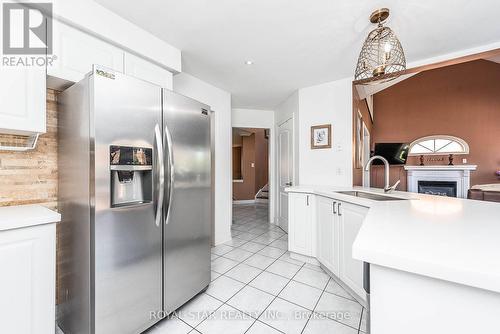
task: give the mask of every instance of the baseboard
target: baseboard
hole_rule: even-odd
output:
[[[233,204],[255,204],[255,199],[251,199],[253,200],[233,200]]]

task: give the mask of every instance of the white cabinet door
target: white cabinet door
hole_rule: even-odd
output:
[[[163,68],[134,55],[125,52],[124,72],[125,74],[150,82],[159,86],[165,88],[172,90],[173,84],[173,78],[172,73],[167,70]]]
[[[32,133],[46,133],[46,71],[45,67],[39,67],[35,66],[31,67],[17,66],[14,67],[2,66],[0,68],[0,133],[6,133],[23,134],[28,135]]]
[[[339,274],[339,242],[338,233],[339,235],[338,217],[336,213],[336,201],[324,197],[318,196],[316,200],[317,206],[316,214],[317,230],[317,257],[320,263],[327,267],[332,273],[338,276]]]
[[[339,202],[338,209],[338,214],[340,229],[340,252],[341,256],[340,263],[340,279],[346,283],[350,288],[360,296],[364,296],[365,294],[363,287],[363,262],[352,257],[352,247],[354,242],[361,227],[368,210],[367,208],[360,206],[344,202]]]
[[[79,82],[88,73],[92,70],[92,65],[97,64],[119,72],[123,72],[124,66],[124,52],[120,49],[81,31],[57,21],[54,20],[53,37],[54,35],[54,50],[53,54],[57,58],[54,62],[52,66],[48,66],[48,75],[58,78],[74,82]]]
[[[314,196],[308,194],[294,193],[290,193],[289,196],[289,250],[296,253],[308,256],[315,256],[315,248],[313,236],[315,235],[315,227],[313,213],[314,215]]]
[[[31,333],[54,334],[55,328],[55,224],[49,224],[32,227],[10,230],[0,232],[0,266],[1,270],[0,281],[0,312],[2,321],[0,323],[0,333],[33,334]]]

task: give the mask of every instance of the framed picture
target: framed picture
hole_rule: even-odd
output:
[[[324,125],[311,126],[311,149],[320,149],[331,148],[331,136],[332,138],[331,129],[331,124],[326,124]]]

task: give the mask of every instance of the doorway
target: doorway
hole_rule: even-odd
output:
[[[269,223],[270,189],[269,185],[270,181],[270,130],[263,128],[250,128],[234,127],[232,134],[232,156],[233,208],[233,220],[242,220],[242,215],[253,213],[263,220]]]

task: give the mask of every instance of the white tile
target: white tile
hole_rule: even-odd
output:
[[[320,297],[323,291],[298,282],[291,281],[279,295],[279,297],[299,305],[310,310],[313,310]]]
[[[232,269],[225,274],[227,276],[244,283],[248,283],[252,280],[262,272],[262,270],[242,263]]]
[[[278,240],[273,241],[269,246],[275,247],[278,248],[285,250],[288,250],[288,241],[278,239]]]
[[[293,279],[296,281],[307,284],[322,290],[325,288],[330,278],[330,276],[325,273],[323,273],[303,267]]]
[[[366,332],[366,327],[367,323],[366,322],[367,316],[367,312],[366,308],[363,308],[361,320],[360,326],[359,330],[364,333]]]
[[[281,240],[288,241],[288,234],[286,234],[281,237],[278,239]]]
[[[330,279],[330,281],[328,283],[325,291],[351,300],[355,300],[349,293],[336,282],[332,279]]]
[[[218,273],[214,271],[211,271],[211,281],[213,281],[218,278],[221,274]]]
[[[256,321],[246,333],[247,334],[279,334],[282,333],[273,328],[259,321]]]
[[[258,254],[278,259],[281,255],[285,253],[285,250],[280,249],[273,247],[269,247],[269,246],[264,248],[257,253]]]
[[[263,270],[273,263],[276,259],[272,258],[258,254],[255,254],[249,258],[244,261],[243,263],[259,268]]]
[[[332,319],[357,329],[359,325],[361,317],[362,310],[362,306],[356,302],[346,299],[342,297],[331,294],[327,292],[324,292],[320,299],[316,308],[315,312],[328,317]]]
[[[319,265],[315,265],[310,263],[306,263],[304,267],[308,269],[310,269],[318,272],[325,273],[325,272]]]
[[[206,292],[208,294],[223,301],[226,301],[244,287],[244,284],[233,279],[225,276],[221,276],[213,281],[209,286]]]
[[[146,333],[150,334],[184,334],[188,333],[192,331],[192,327],[191,327],[176,317],[170,317],[172,318],[165,319],[158,323],[155,327]]]
[[[220,256],[212,253],[211,254],[211,261],[213,261],[219,257]]]
[[[297,265],[293,264],[283,261],[277,260],[277,261],[267,268],[266,271],[280,275],[288,278],[292,278],[299,270],[301,267]]]
[[[253,253],[257,252],[266,247],[265,246],[265,245],[257,243],[251,241],[244,244],[239,247],[239,248]]]
[[[219,245],[212,248],[211,251],[212,254],[215,254],[220,256],[225,254],[229,252],[234,249],[234,248],[224,244],[220,245]]]
[[[218,273],[222,274],[229,270],[238,264],[238,262],[233,260],[222,257],[220,257],[213,261],[212,260],[211,266],[212,270],[217,272]]]
[[[239,233],[238,238],[241,239],[249,241],[256,238],[257,237],[258,237],[257,235],[246,232],[240,234]]]
[[[244,312],[257,319],[259,316],[273,300],[274,296],[250,286],[246,286],[230,299],[227,303],[237,309]]]
[[[259,320],[287,334],[300,334],[305,325],[311,312],[287,301],[277,298],[271,304],[261,316]]]
[[[256,238],[251,241],[259,243],[261,244],[268,245],[274,241],[276,240],[276,238],[272,238],[268,236],[260,236]]]
[[[233,308],[228,305],[224,305],[199,325],[199,326],[195,329],[204,334],[242,334],[246,332],[254,322],[254,319]]]
[[[248,285],[258,288],[271,294],[276,295],[282,290],[289,281],[290,280],[275,274],[264,271],[252,281]]]
[[[244,244],[248,242],[248,241],[242,239],[236,238],[238,237],[234,237],[229,241],[224,244],[233,247],[239,247]]]
[[[357,334],[358,331],[352,328],[325,317],[314,313],[304,329],[303,334],[320,334],[324,333],[341,334]]]
[[[285,252],[279,259],[283,261],[284,261],[301,266],[305,264],[305,262],[295,259],[290,256],[290,252]]]
[[[204,320],[207,316],[213,312],[222,305],[222,302],[204,293],[202,293],[190,301],[179,309],[176,313],[179,318],[190,325],[194,327]]]
[[[247,251],[240,248],[237,248],[225,254],[224,257],[240,262],[243,261],[253,255],[253,253]]]

